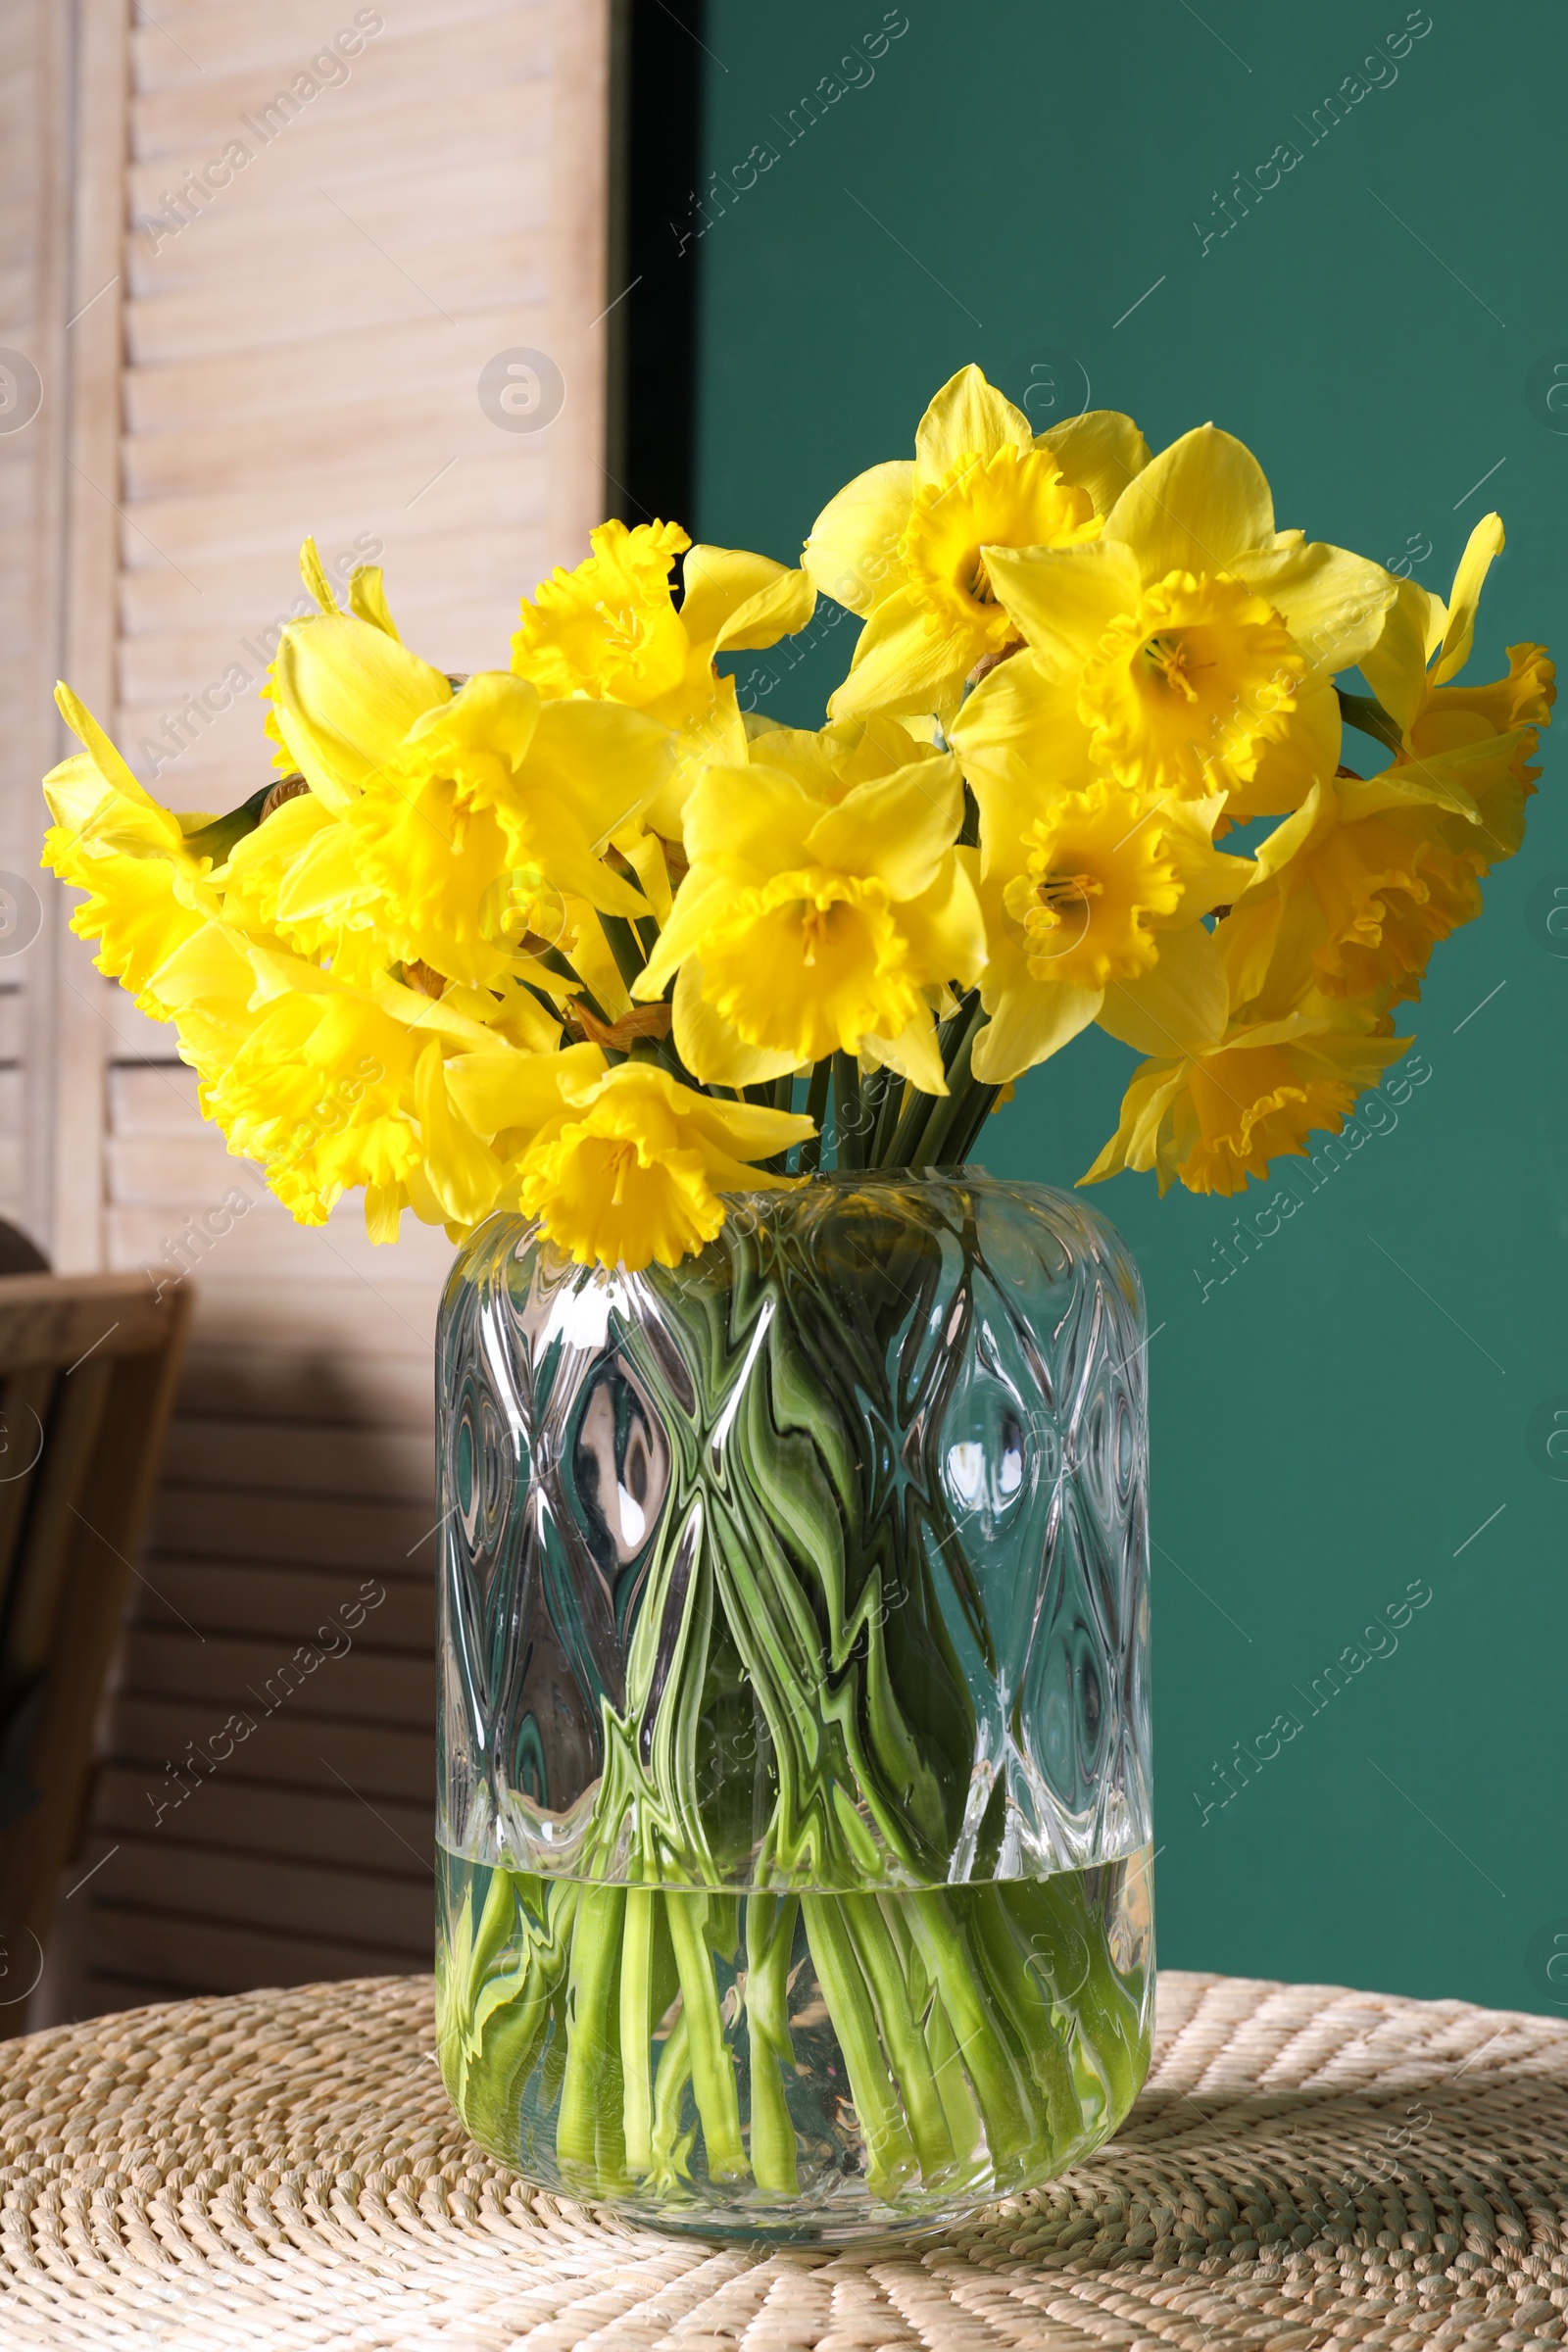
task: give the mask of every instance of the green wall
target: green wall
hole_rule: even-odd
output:
[[[793,558],[825,497],[866,464],[906,453],[928,395],[967,359],[1042,415],[1052,379],[1136,415],[1154,448],[1211,416],[1253,447],[1273,482],[1279,520],[1414,569],[1443,594],[1471,522],[1495,502],[1510,535],[1484,601],[1473,675],[1496,675],[1506,641],[1566,642],[1563,555],[1568,415],[1553,419],[1540,389],[1568,344],[1559,140],[1568,67],[1568,13],[1544,0],[1295,5],[1048,5],[712,0],[706,22],[706,167],[756,184],[710,200],[702,235],[698,534]],[[1486,917],[1439,952],[1414,1025],[1420,1060],[1358,1119],[1359,1150],[1227,1279],[1215,1249],[1262,1196],[1224,1204],[1123,1176],[1094,1195],[1141,1258],[1152,1325],[1158,1922],[1165,1962],[1547,2009],[1568,1999],[1545,1966],[1568,1923],[1563,1815],[1568,1465],[1546,1455],[1551,1410],[1568,1406],[1563,1280],[1568,1248],[1568,950],[1544,926],[1553,882],[1568,883],[1561,757],[1550,747],[1525,851],[1488,885]],[[1133,1056],[1097,1033],[1029,1080],[981,1147],[996,1171],[1070,1185],[1109,1132]],[[854,624],[817,620],[806,659],[743,661],[758,707],[810,725],[847,661]],[[907,27],[791,143],[791,111],[883,25]],[[1302,1727],[1227,1805],[1214,1768],[1293,1709]],[[1214,200],[1286,141],[1301,158],[1247,215]],[[1353,1643],[1366,1663],[1312,1714],[1312,1682]],[[1365,91],[1334,127],[1323,102],[1354,74]],[[756,176],[745,159],[770,144],[779,159]]]

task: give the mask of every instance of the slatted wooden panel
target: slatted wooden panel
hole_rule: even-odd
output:
[[[607,10],[602,0],[404,0],[360,10],[342,0],[163,0],[129,34],[123,284],[123,343],[115,727],[140,771],[179,808],[232,807],[270,773],[259,689],[277,629],[296,602],[298,542],[313,531],[329,565],[374,556],[407,641],[441,667],[504,665],[517,600],[554,563],[578,561],[601,507]],[[197,1114],[193,1075],[171,1057],[168,1036],[102,988],[92,1008],[103,1037],[102,1254],[109,1264],[191,1281],[199,1295],[190,1351],[106,1743],[108,1754],[48,2013],[101,2009],[189,1988],[231,1989],[429,1962],[434,1706],[432,1329],[450,1245],[409,1219],[398,1250],[371,1249],[354,1204],[314,1233],[295,1228]],[[496,352],[545,350],[564,373],[567,400],[546,432],[501,430],[480,408],[476,379]],[[196,171],[238,138],[251,160],[181,225],[172,209]],[[346,27],[364,36],[346,71],[289,110],[278,105]]]
[[[36,782],[55,755],[54,715],[48,694],[58,665],[63,507],[63,371],[67,318],[63,155],[51,132],[62,93],[64,23],[48,0],[12,0],[0,14],[0,215],[7,226],[0,258],[0,1215],[46,1240],[47,1122],[25,1117],[26,1075],[46,1058],[47,1035],[28,1040],[27,1021],[38,1013],[53,946],[35,872],[44,818]],[[34,414],[28,368],[34,371],[43,400]],[[30,1132],[41,1146],[29,1166],[24,1138]]]

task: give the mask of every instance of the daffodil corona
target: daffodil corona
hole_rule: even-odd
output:
[[[1417,1001],[1434,947],[1480,911],[1486,875],[1518,849],[1554,689],[1544,649],[1522,643],[1491,683],[1465,682],[1499,518],[1475,526],[1446,602],[1346,550],[1278,526],[1264,472],[1243,443],[1205,423],[1153,456],[1129,416],[1097,410],[1036,434],[1023,412],[969,366],[935,394],[906,456],[870,465],[822,508],[800,564],[691,542],[675,522],[607,523],[522,606],[509,670],[451,676],[403,644],[377,569],[356,571],[341,607],[310,542],[301,568],[318,610],[285,628],[265,695],[276,778],[218,816],[160,808],[69,688],[58,699],[82,748],[51,772],[45,863],[85,894],[72,920],[148,1014],[173,1022],[209,1113],[303,1221],[360,1191],[373,1238],[393,1240],[406,1209],[461,1237],[496,1209],[522,1209],[568,1257],[631,1269],[675,1262],[715,1239],[733,1193],[806,1181],[816,1168],[958,1162],[1016,1080],[1094,1023],[1144,1056],[1092,1180],[1136,1167],[1200,1190],[1231,1191],[1340,1123],[1396,1052],[1395,1008]],[[821,594],[862,622],[848,672],[814,732],[743,716],[727,662],[805,628]]]

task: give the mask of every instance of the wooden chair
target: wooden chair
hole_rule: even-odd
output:
[[[64,1276],[31,1273],[0,1277],[0,2040],[25,2031],[27,1986],[38,1971],[64,1866],[77,1844],[87,1798],[94,1726],[117,1640],[175,1386],[192,1298],[186,1285],[170,1285],[157,1297],[143,1274]]]

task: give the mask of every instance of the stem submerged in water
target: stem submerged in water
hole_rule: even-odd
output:
[[[705,1935],[710,1903],[726,1899],[702,1893],[669,1892],[665,1899],[681,1990],[694,2091],[703,2130],[709,2174],[715,2180],[743,2179],[748,2168],[741,2136],[734,2070],[724,2040],[716,1986]]]
[[[682,2207],[700,2198],[700,2177],[764,2208],[800,2196],[803,2157],[858,2131],[869,2195],[899,2205],[1048,2177],[1121,2117],[1136,2091],[1148,2054],[1142,1981],[1118,1972],[1090,1885],[1101,1873],[890,1893],[754,1891],[743,1899],[719,1890],[554,1883],[494,1870],[449,1912],[441,1992],[443,2068],[465,2120],[479,2142],[515,2161],[527,2114],[552,2127],[561,2185],[581,2196],[647,2194]],[[791,2023],[792,1988],[806,1968],[803,2015]],[[719,1962],[737,1974],[721,2001]]]
[[[608,1886],[582,1889],[572,1937],[564,2076],[557,2131],[557,2149],[564,2175],[580,2178],[582,2186],[602,2189],[624,2177],[623,2079],[617,2034],[611,2032],[611,2016],[616,2016],[626,1889]]]
[[[797,1896],[754,1893],[747,1901],[747,1973],[746,2001],[750,2053],[752,2169],[759,2188],[793,2197],[798,2189],[797,2141],[785,2095],[784,2075],[795,2066],[788,2020],[788,1978],[800,1906]]]

